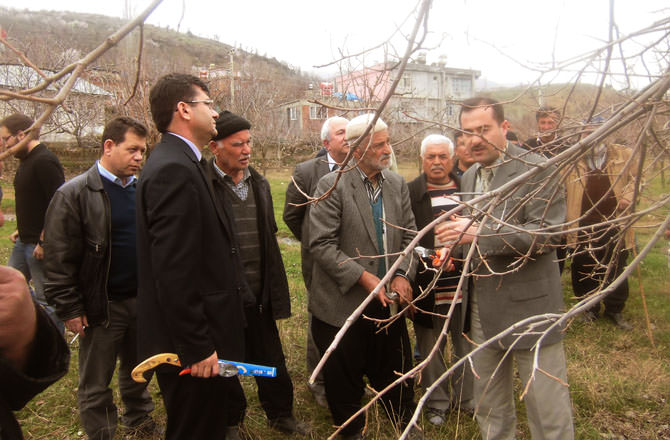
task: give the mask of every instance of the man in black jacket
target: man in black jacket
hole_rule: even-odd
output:
[[[4,148],[11,148],[18,145],[21,141],[25,141],[24,145],[14,154],[20,161],[14,178],[17,230],[9,236],[14,245],[8,265],[21,271],[28,282],[32,282],[35,296],[39,304],[46,306],[44,291],[45,278],[43,265],[44,251],[42,247],[44,219],[47,208],[54,193],[64,182],[63,168],[55,154],[39,141],[39,129],[32,128],[34,121],[23,114],[15,113],[0,121],[0,136]],[[57,322],[55,315],[51,309],[47,308],[49,315]],[[26,140],[30,133],[32,139]],[[58,323],[61,328],[64,324]]]
[[[277,378],[256,377],[260,402],[267,415],[269,425],[282,432],[306,434],[306,427],[293,417],[293,386],[287,369],[279,335],[275,320],[288,318],[290,314],[290,300],[288,284],[280,251],[276,238],[277,229],[269,183],[249,165],[251,150],[250,122],[238,115],[224,110],[216,121],[217,133],[208,144],[215,157],[208,165],[208,170],[217,200],[226,212],[232,213],[236,239],[244,269],[244,275],[254,297],[254,303],[245,307],[246,328],[245,333],[245,361],[277,368]]]
[[[47,212],[45,223],[45,266],[47,278],[45,293],[50,304],[71,332],[80,335],[78,400],[83,427],[90,439],[113,439],[117,425],[117,411],[110,385],[119,358],[119,387],[125,410],[121,418],[122,425],[130,429],[151,432],[155,424],[150,416],[154,404],[146,388],[147,384],[132,381],[131,372],[137,363],[137,333],[136,312],[137,276],[135,183],[146,149],[146,126],[131,118],[118,116],[107,124],[102,135],[102,156],[89,170],[64,184],[55,194]]]
[[[201,150],[216,133],[215,121],[218,115],[213,109],[207,86],[195,76],[183,74],[169,74],[159,79],[151,89],[150,98],[152,116],[162,139],[153,149],[140,177],[137,190],[137,237],[139,290],[138,295],[138,340],[140,360],[161,353],[177,353],[182,365],[192,367],[191,375],[179,376],[179,367],[165,366],[157,369],[156,374],[167,412],[166,439],[193,439],[229,437],[229,428],[237,426],[243,416],[246,404],[239,379],[219,376],[218,358],[236,361],[244,360],[244,301],[253,302],[243,278],[238,248],[234,241],[231,222],[227,213],[218,208],[206,175]]]

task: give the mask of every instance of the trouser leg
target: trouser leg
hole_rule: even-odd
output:
[[[562,342],[541,347],[539,355],[539,368],[561,381],[548,376],[537,370],[524,398],[530,430],[534,440],[570,440],[574,438],[574,434],[571,404],[567,382],[567,374],[566,361]],[[535,351],[525,350],[514,350],[516,360],[522,384],[525,387],[532,372]]]
[[[125,407],[120,421],[124,426],[133,427],[137,426],[149,419],[154,407],[153,401],[147,389],[149,382],[141,383],[135,382],[130,375],[132,371],[138,363],[137,354],[137,331],[136,308],[136,297],[110,304],[113,308],[117,308],[119,312],[118,320],[125,325],[125,331],[119,349],[119,367],[118,378],[121,397]]]
[[[63,322],[59,320],[52,307],[49,306],[44,295],[44,288],[45,276],[44,272],[43,261],[33,258],[33,252],[36,245],[22,242],[19,237],[15,243],[9,258],[8,265],[17,269],[24,275],[32,293],[36,300],[46,311],[48,315],[63,333],[65,329]]]
[[[612,313],[619,313],[623,311],[626,302],[629,295],[629,289],[628,280],[626,279],[608,295],[603,300],[605,312]],[[607,285],[611,284],[624,270],[627,262],[628,254],[628,250],[619,250],[618,254],[612,261],[616,261],[616,266],[612,268],[612,270],[608,278]],[[614,248],[614,244],[612,244],[612,248]]]
[[[596,250],[589,250],[588,242],[578,246],[575,253],[572,258],[571,270],[571,274],[573,291],[576,297],[582,298],[592,293],[597,291],[601,283],[601,279],[596,269],[599,263],[596,256]],[[600,305],[596,304],[588,310],[597,315],[599,313]],[[578,240],[588,240],[581,233]]]
[[[275,367],[277,371],[277,376],[273,378],[256,377],[259,399],[268,419],[272,420],[281,417],[291,417],[293,410],[293,385],[287,369],[278,330],[275,322],[270,314],[266,313],[259,314],[255,308],[247,311],[247,327],[245,331],[246,354],[245,358],[247,362]]]
[[[469,361],[455,369],[451,377],[452,393],[451,403],[455,406],[459,406],[463,409],[469,410],[474,408],[473,395],[473,374]],[[458,361],[473,350],[473,346],[462,333],[463,327],[461,309],[463,305],[459,303],[455,307],[449,326],[449,333],[451,337],[453,350],[452,357],[452,362]]]
[[[25,246],[23,242],[19,238],[14,244],[13,248],[8,261],[8,266],[15,268],[23,274],[27,282],[29,283],[31,278],[30,271],[25,255]]]
[[[366,359],[365,349],[368,344],[365,339],[369,336],[362,329],[362,318],[359,318],[349,329],[336,348],[330,355],[323,368],[323,374],[325,382],[326,399],[335,425],[340,426],[352,415],[360,409],[365,384],[363,380],[364,368]],[[312,330],[315,342],[322,356],[333,340],[339,329],[324,322],[312,315]],[[340,432],[344,435],[351,435],[362,430],[366,418],[362,414]]]
[[[80,340],[79,359],[79,374],[78,399],[82,424],[87,434],[90,439],[113,439],[117,424],[117,409],[113,400],[113,393],[109,386],[115,369],[119,343],[123,336],[123,328],[110,317],[110,326],[107,328],[100,326],[87,327],[85,334]]]
[[[308,328],[307,335],[306,358],[307,371],[310,376],[318,364],[321,357],[318,349],[314,341],[311,328],[312,324],[311,313],[308,313]],[[325,394],[325,387],[322,371],[317,376],[315,382],[309,387],[315,392],[321,394]]]
[[[482,437],[486,440],[510,440],[515,438],[516,418],[513,390],[513,355],[494,344],[478,352],[473,358],[475,372],[479,377],[473,380],[473,394],[476,406],[475,413]],[[476,303],[472,301],[470,337],[477,344],[483,343],[486,339],[479,318]]]
[[[243,418],[246,407],[246,402],[243,390],[237,377],[227,378],[218,376],[205,379],[193,377],[189,375],[178,376],[179,369],[175,368],[156,373],[156,377],[162,393],[167,415],[166,440],[203,439],[224,439],[226,428],[239,424]]]
[[[365,370],[371,385],[375,390],[380,391],[395,381],[398,377],[397,373],[408,371],[412,365],[412,351],[404,317],[400,317],[384,331],[379,331],[375,324],[369,321],[365,322],[366,331],[370,336],[369,340],[373,342],[361,356],[368,356]],[[414,381],[410,379],[396,385],[385,393],[380,400],[384,405],[388,416],[401,427],[404,427],[411,417],[416,408],[414,401]]]
[[[422,359],[426,359],[440,335],[445,320],[434,316],[432,318],[433,328],[429,328],[415,323],[414,327],[418,350]],[[426,367],[421,372],[421,376],[420,385],[423,391],[434,383],[446,370],[446,366],[444,358],[444,351],[446,344],[446,335],[440,343],[440,347]],[[449,393],[449,380],[444,380],[430,395],[427,402],[427,407],[433,408],[445,411],[449,408],[450,404]],[[440,306],[436,306],[435,311],[441,313],[438,308]]]
[[[560,245],[556,248],[556,252],[559,270],[559,273],[563,273],[564,266],[567,253],[567,240],[564,234],[561,238]]]

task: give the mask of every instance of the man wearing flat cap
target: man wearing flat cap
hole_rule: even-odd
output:
[[[399,253],[409,245],[416,229],[407,186],[402,177],[388,170],[392,158],[387,125],[379,118],[371,130],[354,150],[355,168],[343,174],[336,187],[327,198],[312,207],[310,211],[310,251],[314,261],[308,311],[312,312],[312,334],[322,356],[348,317],[371,293],[394,263]],[[364,375],[375,390],[382,390],[397,378],[397,372],[406,371],[411,365],[411,351],[404,317],[400,317],[382,331],[371,319],[359,317],[348,330],[328,359],[323,369],[327,402],[336,425],[341,425],[360,408],[365,384]],[[392,302],[385,293],[397,292],[401,305],[411,301],[412,291],[407,277],[414,272],[410,266],[411,258],[405,258],[386,285],[380,288],[376,298],[362,312],[367,318],[388,319]],[[398,419],[402,427],[414,411],[412,380],[390,389],[381,399],[388,415],[393,419]],[[351,146],[362,135],[374,117],[366,113],[351,120],[346,127],[346,138]],[[361,439],[365,418],[362,414],[340,432],[347,439]],[[333,186],[338,173],[328,173],[318,182],[315,197],[323,194]],[[414,430],[413,437],[420,434]]]
[[[214,157],[206,167],[217,201],[226,213],[232,214],[235,231],[234,235],[239,248],[245,277],[254,298],[252,303],[245,305],[245,361],[277,368],[277,378],[256,377],[260,402],[267,416],[269,426],[285,433],[307,434],[306,427],[293,416],[293,385],[288,373],[275,320],[288,318],[290,314],[290,301],[288,284],[280,251],[276,238],[277,229],[269,183],[249,164],[252,147],[249,121],[231,112],[223,111],[216,122],[217,133],[208,144]]]

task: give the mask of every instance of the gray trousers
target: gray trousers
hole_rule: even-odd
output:
[[[483,439],[492,440],[506,440],[515,438],[516,424],[516,413],[514,399],[514,359],[524,388],[532,374],[534,351],[527,349],[515,349],[509,351],[494,343],[473,357],[475,372],[480,377],[474,379],[474,395],[476,407],[476,416]],[[574,436],[571,402],[568,387],[537,370],[524,399],[531,436],[535,440],[573,440]],[[541,346],[538,367],[567,384],[567,373],[565,356],[562,341],[555,344]],[[471,320],[470,337],[477,345],[486,340],[480,321],[476,300],[473,296],[471,303]]]
[[[451,406],[455,408],[470,409],[474,407],[472,400],[472,385],[473,377],[471,367],[467,364],[454,371],[449,380],[445,380],[433,392],[428,399],[427,407],[445,411]],[[457,304],[452,315],[448,329],[453,348],[450,363],[461,358],[472,350],[472,346],[461,332],[462,327],[461,304]],[[439,338],[444,322],[444,318],[432,316],[433,328],[428,328],[420,325],[414,324],[418,350],[422,358],[426,358]],[[443,338],[439,350],[428,365],[422,370],[420,385],[423,391],[437,380],[447,370],[447,363],[445,357],[446,338]],[[451,304],[442,304],[434,307],[434,312],[446,316]],[[451,394],[449,387],[451,383]]]
[[[118,358],[120,362],[118,377],[119,389],[125,409],[121,417],[122,426],[135,427],[148,420],[155,406],[147,389],[148,383],[138,383],[132,380],[131,371],[138,363],[137,352],[136,298],[109,303],[110,319],[109,327],[95,326],[86,328],[84,336],[80,339],[79,358],[79,376],[78,399],[82,424],[89,438],[111,440],[114,436],[117,425],[117,409],[113,400],[113,393],[109,386],[112,379]]]

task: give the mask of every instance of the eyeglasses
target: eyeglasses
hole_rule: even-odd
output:
[[[201,100],[183,101],[184,103],[191,104],[203,103],[209,107],[211,109],[215,108],[214,107],[214,101],[211,99],[203,99]]]

